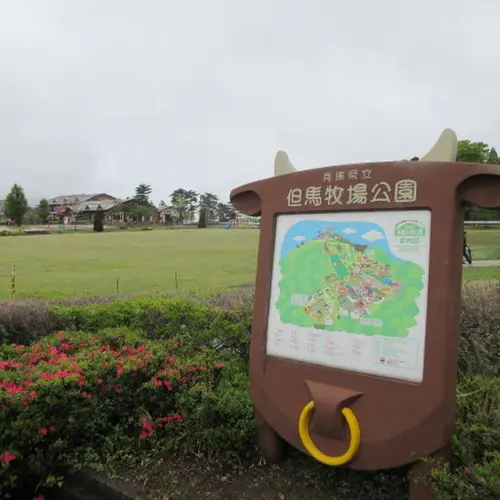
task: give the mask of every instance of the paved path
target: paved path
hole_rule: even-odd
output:
[[[471,265],[467,264],[464,264],[464,267],[495,267],[500,266],[500,260],[482,260],[480,261],[473,261]]]

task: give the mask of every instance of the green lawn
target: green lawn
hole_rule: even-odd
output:
[[[471,247],[473,260],[500,260],[500,231],[496,229],[486,229],[484,230],[474,229],[467,230],[468,237],[468,241]]]
[[[119,292],[124,293],[141,293],[175,290],[175,274],[177,273],[179,290],[212,290],[228,286],[252,283],[254,279],[259,231],[255,230],[226,230],[216,229],[192,229],[118,232],[57,234],[34,236],[0,237],[0,298],[8,298],[10,294],[10,272],[14,264],[17,270],[16,282],[17,296],[64,297],[87,295],[107,295],[116,293],[116,280],[119,279]],[[492,230],[468,230],[474,259],[500,259],[500,231]],[[464,280],[491,279],[500,279],[500,268],[465,268]]]
[[[107,295],[116,293],[116,279],[120,280],[120,293],[142,293],[175,290],[175,273],[177,273],[180,290],[207,290],[252,282],[256,263],[257,244],[259,232],[255,230],[186,229],[173,231],[162,230],[148,231],[57,234],[32,236],[0,237],[0,298],[10,297],[10,274],[12,266],[16,265],[16,287],[18,296],[67,297],[81,295]]]

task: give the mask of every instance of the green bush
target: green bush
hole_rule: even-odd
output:
[[[201,208],[199,213],[198,228],[207,228],[209,220],[209,214],[208,209],[204,208]]]
[[[51,483],[58,480],[58,467],[95,466],[107,455],[119,456],[126,448],[132,453],[152,447],[169,451],[214,453],[233,452],[241,457],[251,453],[254,424],[248,390],[247,367],[251,320],[252,292],[238,291],[195,297],[144,297],[140,298],[90,297],[48,304],[39,300],[0,302],[0,357],[3,380],[0,384],[1,412],[0,453],[16,453],[16,459],[4,464],[0,472],[7,488],[32,474]],[[500,285],[491,283],[464,285],[459,358],[460,380],[457,393],[458,409],[453,461],[450,467],[437,469],[432,476],[439,500],[500,498],[498,471],[500,451],[500,375],[498,359],[500,352]],[[208,371],[194,370],[192,385],[175,385],[175,390],[167,391],[153,379],[171,354],[176,358],[181,373],[189,366],[206,366]],[[149,421],[180,413],[184,421],[156,431],[145,440],[137,437],[139,418]],[[67,367],[79,374],[44,380],[43,372],[52,373]],[[123,372],[119,378],[115,363],[121,356]],[[67,330],[63,340],[51,333],[58,330]],[[102,392],[100,379],[115,390]],[[40,436],[38,432],[51,426],[57,430]],[[224,362],[224,369],[218,370],[216,362]],[[85,377],[84,386],[78,385],[81,375]],[[91,395],[90,399],[82,398],[82,391]],[[67,343],[72,347],[66,352],[62,346]],[[116,327],[124,335],[118,339]],[[72,414],[76,422],[67,421]],[[144,363],[137,372],[137,363]],[[12,347],[20,343],[27,347]],[[6,462],[11,456],[3,455]]]
[[[143,330],[147,338],[154,339],[165,338],[172,334],[182,334],[185,345],[191,345],[195,348],[202,346],[210,346],[217,351],[230,351],[238,354],[246,360],[250,338],[252,297],[248,292],[236,292],[231,294],[219,294],[208,297],[191,298],[179,297],[134,298],[118,300],[112,297],[90,298],[71,301],[58,305],[51,305],[39,300],[0,302],[0,337],[7,343],[28,344],[56,330],[83,330],[89,332],[95,332],[106,327],[128,327]]]
[[[475,499],[500,499],[500,377],[478,377],[464,377],[460,382],[457,393],[458,403],[457,428],[453,441],[453,461],[451,467],[440,468],[434,472],[434,482],[438,492],[438,500]]]
[[[105,451],[117,445],[144,449],[158,441],[169,451],[212,453],[249,450],[253,426],[252,409],[240,363],[229,358],[227,366],[213,350],[203,349],[186,354],[179,341],[148,341],[138,331],[109,329],[93,335],[77,332],[52,335],[30,346],[2,346],[0,396],[0,482],[5,492],[19,493],[30,477],[37,477],[40,485],[51,486],[58,482],[61,471],[97,465]]]
[[[98,232],[103,232],[104,228],[103,218],[104,218],[103,212],[100,210],[98,210],[95,215],[94,220],[93,227],[93,231]]]

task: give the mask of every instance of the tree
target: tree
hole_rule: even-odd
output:
[[[500,159],[494,147],[492,148],[491,148],[488,155],[488,159],[487,163],[490,164],[500,164]]]
[[[45,224],[47,223],[50,216],[51,212],[50,206],[48,200],[44,199],[41,199],[36,209],[37,217],[41,223]]]
[[[149,204],[149,197],[152,191],[152,189],[150,185],[144,184],[140,184],[135,190],[135,194],[134,199],[140,204],[145,204],[143,205]]]
[[[208,224],[209,214],[209,209],[205,207],[201,207],[200,210],[199,218],[198,223],[198,228],[206,228]]]
[[[28,210],[24,216],[24,222],[27,224],[37,224],[39,221],[39,217],[38,217],[36,209],[29,207]]]
[[[188,219],[188,217],[191,221],[198,205],[198,194],[193,190],[187,190],[179,188],[174,190],[170,196],[172,205],[177,213],[177,222],[182,223]]]
[[[490,152],[490,148],[486,143],[480,142],[472,142],[469,140],[459,140],[458,143],[457,162],[484,163],[488,163]]]
[[[218,208],[219,200],[218,196],[212,193],[206,193],[200,195],[200,206],[209,210],[210,216],[212,220],[218,219]]]
[[[103,232],[104,228],[103,219],[103,212],[102,210],[98,210],[95,215],[94,220],[93,230],[96,232]]]
[[[199,195],[196,191],[192,190],[188,190],[186,193],[187,198],[188,202],[188,213],[191,221],[193,220],[194,216],[195,213],[199,205],[199,200],[198,202]]]
[[[232,204],[229,202],[227,203],[218,203],[217,208],[217,217],[220,222],[228,222],[236,218],[236,212]]]
[[[14,184],[10,191],[5,200],[5,206],[4,211],[6,216],[13,221],[15,221],[19,225],[21,224],[24,216],[29,208],[27,200],[22,187],[16,184]]]

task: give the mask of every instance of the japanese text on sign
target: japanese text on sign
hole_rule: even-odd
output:
[[[323,183],[330,183],[334,181],[342,181],[346,179],[350,180],[367,179],[372,179],[372,169],[363,169],[358,171],[357,169],[352,169],[346,172],[342,171],[328,172],[324,174],[323,179]]]
[[[380,181],[369,187],[366,183],[361,182],[353,183],[345,187],[334,184],[319,186],[310,186],[304,189],[298,188],[293,188],[289,190],[287,197],[287,203],[289,207],[319,207],[325,204],[329,206],[336,205],[364,205],[368,203],[412,203],[416,201],[417,197],[417,182],[411,179],[404,179],[397,182],[392,187],[388,182]]]

